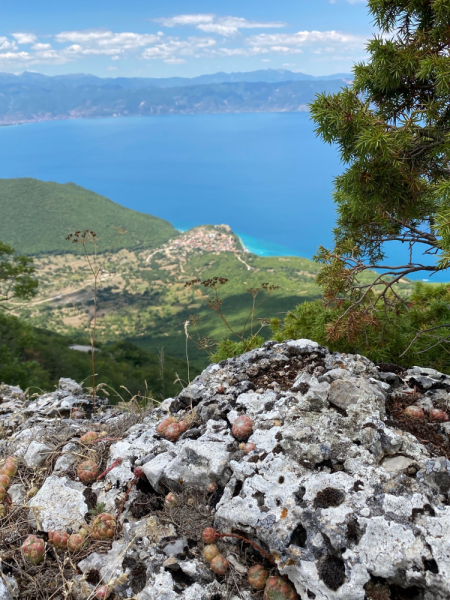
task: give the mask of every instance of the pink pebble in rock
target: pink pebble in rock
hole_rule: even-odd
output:
[[[409,417],[417,419],[422,419],[422,421],[425,417],[425,415],[424,410],[420,407],[416,406],[412,405],[414,406],[409,406],[404,410],[404,414]]]
[[[434,421],[445,422],[449,420],[449,418],[448,414],[444,411],[440,409],[430,409],[429,414],[430,420]]]
[[[249,442],[245,444],[244,448],[244,452],[247,454],[248,454],[254,450],[255,450],[256,447],[254,443],[249,443]]]
[[[236,419],[233,425],[232,430],[233,435],[239,440],[246,440],[253,432],[253,422],[251,418],[246,415],[242,415]]]

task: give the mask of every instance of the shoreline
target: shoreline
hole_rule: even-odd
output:
[[[240,233],[234,232],[239,239],[244,249],[244,251],[261,257],[295,257],[304,258],[311,260],[309,257],[301,255],[292,249],[284,246]]]
[[[309,112],[308,105],[298,105],[298,108],[284,109],[278,109],[268,110],[269,109],[260,110],[246,109],[233,111],[221,110],[205,112],[185,111],[176,112],[172,111],[148,114],[120,114],[98,115],[64,115],[45,118],[26,119],[8,122],[0,122],[0,127],[5,127],[32,124],[64,121],[85,120],[101,120],[139,117],[184,116],[215,115],[259,114],[292,114],[305,113]]]
[[[311,258],[299,254],[294,250],[286,247],[244,234],[235,232],[232,228],[233,234],[238,238],[244,252],[261,257],[294,257],[305,258],[311,261]],[[172,224],[176,230],[181,233],[184,233],[194,228],[200,225],[194,225],[190,227],[184,226],[183,227]]]

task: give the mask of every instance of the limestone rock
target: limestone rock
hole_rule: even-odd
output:
[[[24,461],[28,468],[36,468],[40,466],[45,460],[48,456],[52,449],[48,445],[36,441],[32,441],[29,446],[24,456]]]
[[[19,598],[19,588],[16,580],[12,577],[0,573],[0,600],[14,600]]]
[[[223,580],[219,581],[200,557],[203,548],[198,531],[207,526],[223,533],[237,531],[266,549],[275,560],[279,573],[291,580],[301,599],[360,600],[375,594],[393,597],[399,589],[418,600],[447,600],[450,596],[450,558],[447,533],[450,528],[450,462],[437,446],[428,445],[403,428],[390,411],[391,401],[414,392],[416,401],[426,411],[450,401],[450,376],[419,367],[386,374],[363,356],[334,353],[310,340],[291,340],[284,343],[267,342],[263,347],[209,367],[175,398],[168,399],[109,446],[108,467],[119,457],[121,463],[88,489],[70,479],[81,425],[70,419],[70,406],[84,405],[89,414],[90,400],[76,384],[62,382],[59,389],[24,405],[19,392],[0,389],[7,401],[0,405],[0,422],[8,425],[10,433],[0,447],[2,453],[24,457],[33,443],[53,445],[55,423],[64,428],[64,443],[53,471],[31,502],[42,530],[81,527],[88,509],[85,495],[95,494],[97,502],[105,502],[107,511],[116,512],[134,477],[134,469],[140,465],[146,477],[135,484],[120,514],[120,535],[105,552],[93,552],[77,565],[83,575],[74,575],[73,597],[92,594],[93,588],[88,582],[89,571],[94,571],[103,583],[113,586],[115,597],[142,600],[210,600],[237,595]],[[193,417],[195,423],[174,443],[157,434],[157,425],[169,414],[180,420]],[[253,432],[247,441],[253,448],[247,455],[232,434],[232,424],[243,414],[253,419]],[[221,540],[219,544],[235,570],[243,569],[245,562],[239,544]],[[105,406],[95,420],[102,426],[121,424],[123,417],[117,409]],[[429,422],[427,427],[450,443],[450,424]],[[164,510],[164,497],[169,488],[187,504]],[[255,596],[250,589],[239,589],[240,598],[250,600]]]
[[[25,487],[20,483],[16,483],[11,485],[8,489],[8,493],[14,506],[24,503],[26,496]]]
[[[383,460],[382,465],[388,472],[393,474],[397,474],[401,472],[409,467],[414,460],[405,456],[399,455],[398,456],[390,457]]]
[[[84,522],[84,518],[88,510],[84,495],[85,487],[82,483],[75,482],[70,480],[66,477],[60,477],[52,475],[45,480],[43,485],[38,492],[29,503],[31,509],[29,518],[32,523],[37,523],[39,529],[47,532],[51,530],[65,530],[70,527],[77,532]]]
[[[77,445],[71,442],[65,445],[62,449],[62,451],[55,464],[54,471],[52,471],[56,474],[63,475],[73,468],[73,466],[77,463],[78,459],[75,453],[74,453],[77,449]]]

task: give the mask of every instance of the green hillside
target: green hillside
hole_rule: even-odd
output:
[[[29,254],[56,253],[72,252],[77,249],[65,239],[68,234],[78,230],[92,229],[99,235],[101,249],[107,249],[112,245],[117,237],[116,227],[126,229],[127,233],[120,238],[118,248],[150,248],[157,247],[176,235],[176,231],[170,223],[156,217],[125,208],[100,195],[72,183],[62,184],[41,181],[29,178],[20,179],[0,179],[0,240],[12,246],[19,252]]]
[[[74,338],[31,326],[14,317],[0,313],[0,383],[19,385],[24,389],[31,388],[31,394],[39,390],[52,391],[61,377],[70,377],[88,387],[91,382],[91,354],[69,349],[73,342],[88,344],[87,338]],[[174,383],[178,376],[186,381],[187,375],[186,362],[165,356],[163,372],[158,356],[143,349],[129,342],[120,341],[112,344],[104,345],[97,343],[96,362],[97,383],[107,383],[111,402],[115,403],[120,399],[112,390],[119,392],[126,401],[131,397],[121,386],[125,387],[132,394],[145,393],[146,382],[150,393],[157,400],[177,393],[180,389],[180,384]],[[192,376],[196,375],[198,371],[191,369]]]
[[[300,303],[321,298],[321,291],[315,280],[321,266],[307,259],[298,257],[262,257],[246,252],[232,230],[226,225],[200,226],[178,234],[170,224],[150,216],[125,209],[102,197],[72,184],[62,185],[23,179],[19,180],[0,180],[0,208],[4,214],[0,224],[0,240],[8,242],[20,251],[39,253],[34,259],[39,286],[38,296],[27,303],[16,300],[9,303],[10,312],[35,327],[77,339],[86,339],[94,318],[94,294],[92,274],[84,256],[73,252],[80,247],[68,243],[64,238],[70,230],[92,228],[104,237],[99,248],[105,249],[114,236],[114,226],[126,227],[130,232],[128,239],[129,245],[113,252],[103,266],[97,289],[97,342],[109,345],[128,341],[154,356],[163,348],[166,355],[186,365],[185,321],[198,321],[196,330],[191,324],[188,351],[190,366],[199,370],[209,363],[209,356],[197,347],[197,338],[211,338],[216,341],[229,337],[230,333],[224,323],[208,306],[209,290],[202,288],[200,295],[184,284],[194,279],[204,280],[216,277],[225,277],[230,281],[221,289],[222,309],[233,329],[241,332],[252,305],[251,291],[266,283],[280,287],[256,312],[255,318],[276,317],[282,319]],[[399,292],[406,293],[411,286],[407,281],[398,284]],[[272,335],[266,326],[261,333],[264,337]],[[374,274],[364,273],[363,279],[370,279]]]

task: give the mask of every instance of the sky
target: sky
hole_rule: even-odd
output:
[[[88,73],[103,77],[131,76],[146,77],[197,76],[205,73],[247,71],[262,69],[286,69],[317,75],[350,72],[352,65],[365,58],[365,45],[375,30],[364,0],[75,0],[0,0],[0,71],[18,73],[26,70],[52,75],[72,73]]]

